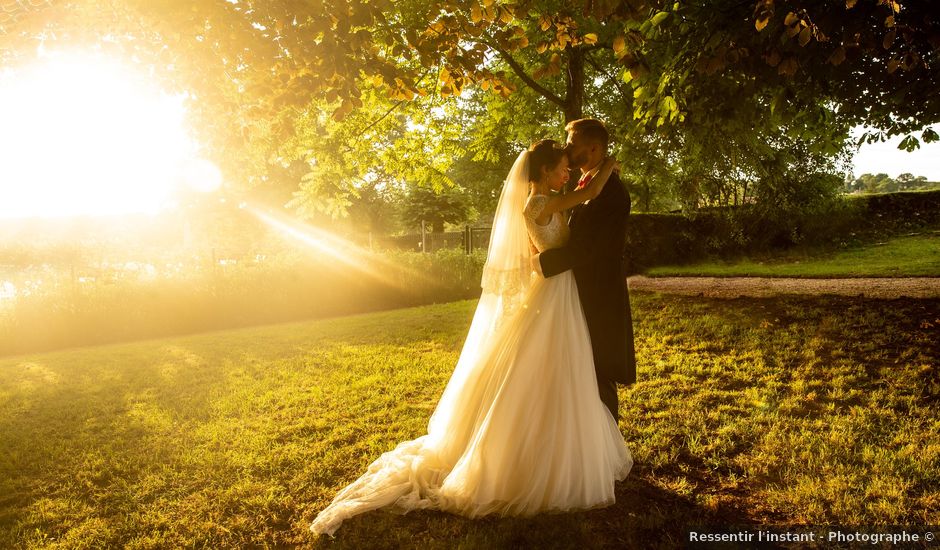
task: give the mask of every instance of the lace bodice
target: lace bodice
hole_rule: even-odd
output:
[[[539,252],[553,248],[557,248],[567,243],[569,236],[569,229],[561,212],[555,212],[546,225],[540,225],[535,221],[551,198],[544,195],[532,195],[527,202],[524,209],[524,215],[529,236]]]

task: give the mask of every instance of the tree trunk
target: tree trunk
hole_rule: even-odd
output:
[[[566,76],[566,91],[564,113],[566,124],[571,121],[579,119],[583,117],[584,90],[584,83],[585,75],[584,71],[585,55],[585,51],[580,48],[572,48],[570,47],[566,49],[568,60],[568,66]]]

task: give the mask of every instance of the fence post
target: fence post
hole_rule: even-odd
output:
[[[422,252],[425,253],[427,252],[427,247],[426,234],[425,223],[423,219],[421,222],[421,244]]]

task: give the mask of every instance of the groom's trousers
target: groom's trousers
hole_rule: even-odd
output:
[[[619,406],[616,382],[611,380],[598,378],[598,386],[601,399],[604,404],[611,412],[615,420],[619,422]]]

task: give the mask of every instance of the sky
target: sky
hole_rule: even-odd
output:
[[[935,142],[928,144],[921,142],[921,148],[910,153],[896,148],[904,136],[897,136],[883,143],[863,144],[855,154],[853,160],[854,167],[853,172],[854,176],[858,177],[866,173],[876,174],[885,173],[894,178],[903,173],[910,173],[915,176],[925,176],[930,181],[940,181],[940,142]],[[856,139],[864,132],[864,128],[856,128],[852,134]],[[940,131],[940,127],[934,126],[934,131]],[[914,136],[920,138],[920,132],[916,132]]]
[[[221,173],[207,161],[198,157],[198,146],[186,131],[184,96],[164,94],[135,67],[94,53],[71,52],[45,52],[36,64],[0,73],[0,218],[65,217],[80,215],[117,215],[133,213],[155,213],[172,204],[178,191],[185,185],[207,193],[221,185]]]

